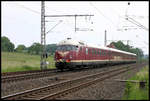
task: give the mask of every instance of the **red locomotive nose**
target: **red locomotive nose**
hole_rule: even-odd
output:
[[[57,51],[56,54],[55,58],[59,60],[60,59],[66,59],[68,57],[66,57],[69,52],[67,51],[68,52]]]
[[[61,53],[60,55],[57,51],[55,54],[56,61],[58,59],[62,59]]]

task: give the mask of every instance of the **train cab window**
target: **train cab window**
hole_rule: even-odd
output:
[[[66,50],[69,50],[67,51],[72,50],[72,47],[68,46],[66,46]]]
[[[78,50],[78,46],[72,46],[72,50]]]
[[[77,48],[75,46],[71,45],[61,45],[57,47],[57,51],[66,51],[77,50]]]
[[[61,48],[59,45],[56,50],[60,50]]]

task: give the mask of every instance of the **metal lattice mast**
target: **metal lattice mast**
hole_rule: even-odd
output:
[[[42,47],[41,54],[41,66],[40,64],[41,69],[46,69],[47,65],[46,67],[46,55],[45,57],[46,51],[46,41],[45,28],[45,5],[43,0],[41,3],[41,43]]]

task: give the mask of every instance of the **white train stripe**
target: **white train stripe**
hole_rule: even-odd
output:
[[[108,60],[71,60],[71,62],[97,62],[102,61],[100,62],[109,61],[107,62],[112,61],[137,61],[135,60],[112,60],[106,59]]]

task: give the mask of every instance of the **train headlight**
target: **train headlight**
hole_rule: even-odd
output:
[[[69,58],[68,60],[67,58],[66,62],[70,62]]]

